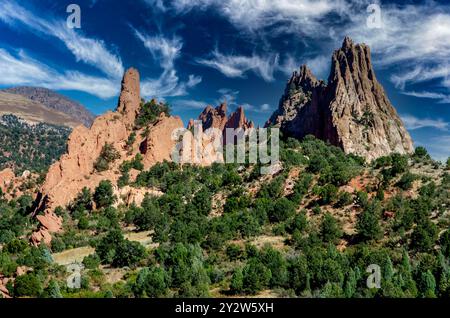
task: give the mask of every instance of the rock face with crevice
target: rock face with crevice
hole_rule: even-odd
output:
[[[265,125],[279,127],[285,136],[301,139],[307,135],[313,135],[318,138],[340,147],[347,153],[352,153],[363,157],[370,161],[381,156],[396,152],[402,154],[411,153],[414,149],[412,140],[397,113],[388,98],[381,84],[377,81],[371,61],[370,48],[364,44],[354,44],[350,38],[346,37],[341,48],[333,53],[331,70],[328,80],[328,84],[318,80],[305,65],[301,67],[299,72],[295,72],[288,82],[285,92],[280,101],[279,107]]]

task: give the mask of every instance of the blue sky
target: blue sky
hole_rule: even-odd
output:
[[[372,49],[374,66],[379,80],[384,86],[390,99],[403,119],[416,144],[426,146],[435,158],[443,160],[450,156],[450,6],[449,1],[420,1],[330,0],[131,0],[60,0],[18,1],[0,0],[0,87],[27,85],[49,87],[79,101],[96,114],[115,108],[123,71],[132,65],[140,70],[142,82],[142,94],[147,98],[156,97],[170,102],[174,113],[181,116],[184,121],[196,117],[207,104],[217,105],[226,98],[232,110],[241,104],[250,119],[261,125],[265,122],[276,107],[289,75],[302,64],[308,64],[319,78],[327,79],[332,51],[340,46],[345,35],[349,35],[357,42],[367,43]],[[81,7],[81,29],[68,29],[66,8],[73,2]],[[366,9],[374,2],[381,7],[381,23],[377,29],[369,27],[366,20],[373,14]]]

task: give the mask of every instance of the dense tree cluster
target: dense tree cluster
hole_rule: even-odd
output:
[[[34,125],[30,125],[22,121],[14,115],[4,115],[0,117],[0,170],[9,167],[13,168],[17,174],[21,174],[25,170],[36,172],[42,172],[47,170],[49,166],[61,156],[65,152],[67,139],[70,133],[70,128],[41,123]]]

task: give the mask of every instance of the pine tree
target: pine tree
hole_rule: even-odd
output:
[[[394,275],[394,268],[391,260],[390,257],[388,257],[386,263],[385,271],[384,275],[384,279],[387,281],[391,281],[393,279]]]
[[[381,237],[382,231],[380,226],[379,221],[381,210],[381,206],[378,200],[374,200],[374,201],[370,203],[366,209],[361,213],[359,217],[356,225],[358,233],[360,237],[363,241],[375,240]]]
[[[351,268],[348,274],[347,279],[345,283],[344,291],[345,297],[350,298],[355,294],[357,286],[357,280],[355,271],[352,269]]]
[[[433,275],[430,271],[430,270],[425,271],[427,272],[422,273],[421,278],[421,283],[420,285],[423,297],[428,298],[435,298],[436,296],[435,291],[436,293],[436,281]]]
[[[242,292],[243,288],[243,275],[242,270],[241,268],[237,268],[233,273],[230,285],[230,289],[233,293],[238,294]]]
[[[58,284],[55,280],[52,279],[49,283],[48,287],[46,288],[45,293],[46,294],[48,298],[63,298],[62,294],[61,293],[60,288]]]

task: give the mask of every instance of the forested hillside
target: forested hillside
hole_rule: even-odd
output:
[[[137,178],[118,185],[148,192],[141,204],[127,207],[111,182],[105,180],[93,192],[85,188],[69,206],[57,208],[56,213],[63,218],[64,231],[54,237],[49,248],[43,244],[38,248],[29,246],[27,240],[36,225],[29,215],[30,200],[24,197],[16,201],[1,202],[0,227],[2,250],[0,254],[0,271],[7,277],[13,277],[18,266],[33,268],[7,285],[10,296],[71,297],[188,297],[251,295],[281,297],[450,297],[450,273],[448,261],[450,254],[450,167],[431,160],[424,148],[418,148],[412,156],[394,154],[367,164],[362,158],[345,154],[339,149],[308,136],[303,142],[292,139],[284,140],[281,150],[283,169],[273,176],[260,176],[258,166],[219,164],[204,168],[164,162],[144,172],[138,161],[124,164],[124,174],[132,168],[140,172]],[[68,288],[66,266],[68,259],[78,259],[84,263],[80,289]],[[371,264],[381,267],[381,288],[368,288],[366,270]]]
[[[29,170],[33,172],[40,172],[44,171],[65,152],[67,139],[70,132],[70,128],[42,123],[30,124],[13,115],[4,115],[0,117],[0,170],[7,168],[12,168],[18,175],[25,170]]]

